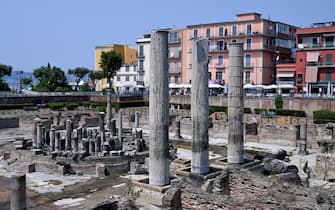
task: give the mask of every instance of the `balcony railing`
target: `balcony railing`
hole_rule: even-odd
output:
[[[178,74],[182,71],[181,70],[179,67],[178,69],[174,68],[169,68],[169,74]]]
[[[214,47],[210,47],[209,52],[222,52],[227,51],[227,47],[218,47],[212,46]]]
[[[330,44],[324,43],[325,44],[318,43],[314,44],[312,43],[299,43],[298,46],[298,50],[301,49],[299,50],[304,49],[309,49],[314,48],[312,49],[321,48],[335,48],[335,45],[334,44]]]
[[[144,53],[136,53],[137,58],[144,58],[145,57]]]
[[[277,80],[277,84],[280,85],[288,85],[286,84],[290,85],[294,85],[294,81],[283,81]]]
[[[177,51],[179,52],[171,53],[169,54],[169,58],[172,59],[174,58],[175,59],[181,58],[181,51]]]
[[[169,38],[168,41],[169,44],[178,43],[180,43],[180,39],[181,40],[178,36],[178,38]]]
[[[311,62],[307,63],[307,66],[312,66],[327,67],[334,67],[335,65],[335,61],[334,59],[330,60],[325,60],[327,59],[323,60],[322,60],[318,62]]]
[[[224,64],[222,63],[217,63],[213,65],[216,67],[214,68],[225,68]]]

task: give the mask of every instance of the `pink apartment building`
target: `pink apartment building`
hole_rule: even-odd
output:
[[[275,65],[278,60],[287,61],[294,59],[295,37],[296,27],[283,23],[266,19],[262,19],[260,14],[256,13],[247,13],[245,14],[238,14],[236,21],[214,23],[194,25],[187,26],[187,29],[172,30],[169,36],[170,66],[170,82],[181,83],[190,83],[192,79],[192,40],[198,38],[205,38],[209,39],[209,47],[210,51],[209,66],[210,80],[217,83],[225,84],[229,83],[228,78],[228,47],[229,43],[240,42],[244,43],[244,83],[261,84],[271,84],[275,82]]]

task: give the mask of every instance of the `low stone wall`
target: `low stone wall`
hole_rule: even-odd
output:
[[[0,129],[7,128],[18,128],[19,126],[19,119],[18,117],[15,117],[11,118],[0,118]]]
[[[283,109],[305,110],[308,116],[313,116],[313,111],[323,109],[335,110],[335,100],[327,98],[313,98],[283,97]],[[244,97],[244,106],[254,109],[255,108],[264,108],[268,109],[275,108],[274,97]],[[228,96],[209,96],[209,104],[212,106],[228,106]],[[191,96],[179,95],[169,96],[169,102],[177,104],[190,104]]]

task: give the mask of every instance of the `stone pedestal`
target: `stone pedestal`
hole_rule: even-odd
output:
[[[307,147],[307,126],[305,123],[304,125],[300,125],[300,137],[298,141],[299,149],[299,150],[298,154],[301,155],[306,155],[308,154]]]
[[[26,208],[26,178],[25,174],[13,174],[11,178],[11,194],[10,198],[11,204],[10,202],[11,210],[25,210]]]

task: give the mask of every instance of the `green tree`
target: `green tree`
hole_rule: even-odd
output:
[[[68,72],[68,74],[72,74],[77,78],[75,79],[76,85],[76,90],[79,90],[78,86],[80,81],[81,81],[83,77],[89,73],[91,71],[88,68],[84,67],[78,67],[74,69],[69,69]]]
[[[5,76],[11,76],[12,71],[12,67],[8,65],[0,64],[0,91],[9,91],[10,89],[8,85],[2,78]]]
[[[102,52],[100,59],[101,58],[100,62],[100,66],[103,71],[103,77],[107,79],[107,87],[110,88],[111,88],[111,79],[121,67],[122,65],[122,55],[119,53],[113,50],[105,52]]]
[[[80,91],[86,92],[91,90],[90,89],[88,82],[85,82],[81,88],[80,87]]]
[[[61,70],[61,68],[53,66],[52,68],[49,62],[47,66],[42,66],[39,68],[35,69],[33,74],[36,79],[38,80],[38,84],[36,86],[34,90],[42,92],[66,91],[67,91],[71,90],[70,89],[68,85],[67,79],[65,75],[64,71]]]
[[[33,81],[31,77],[25,77],[21,79],[21,83],[25,86],[31,86],[32,88],[33,84]]]
[[[97,81],[102,79],[103,77],[103,72],[101,71],[90,71],[88,76],[90,80],[91,80],[94,85],[94,91],[95,89],[96,83]]]
[[[283,107],[283,100],[281,96],[277,96],[275,99],[275,108],[278,109],[282,109]]]

